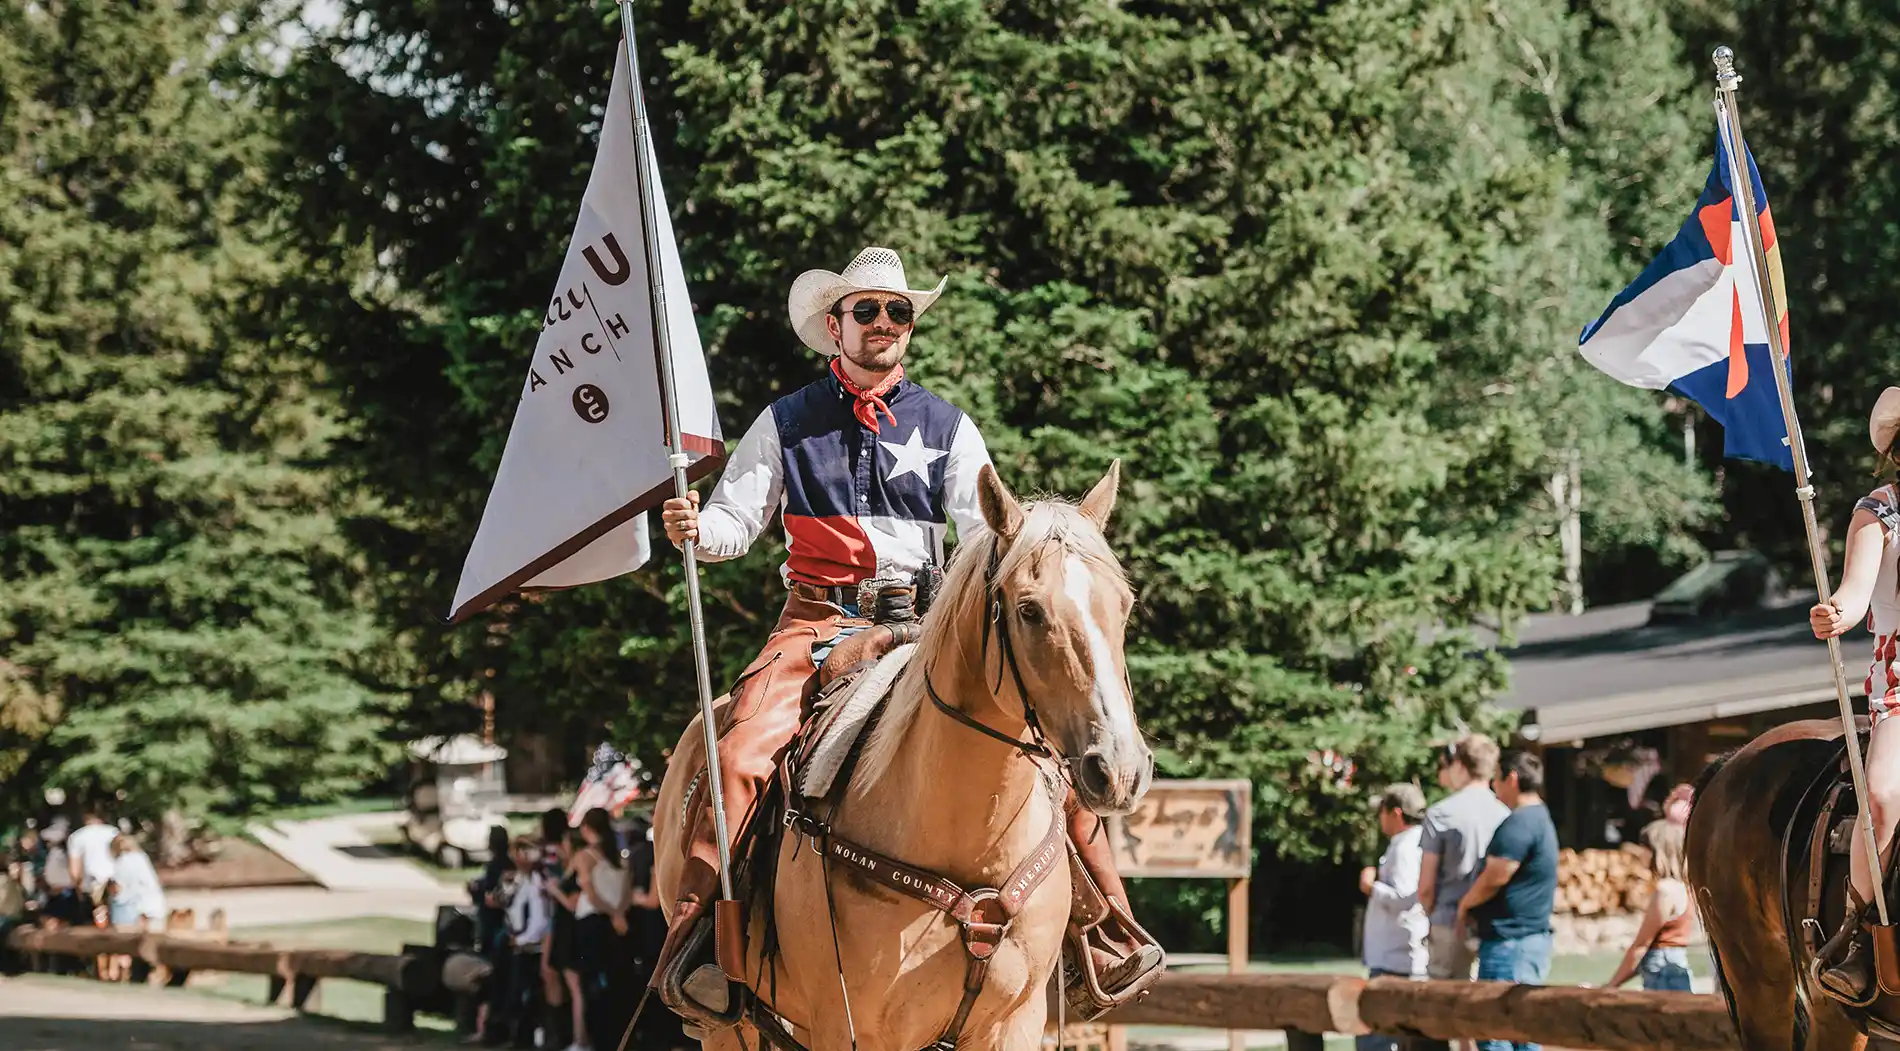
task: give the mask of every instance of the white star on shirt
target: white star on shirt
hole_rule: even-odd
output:
[[[919,429],[914,427],[907,443],[899,443],[879,441],[878,443],[894,457],[894,464],[886,478],[887,482],[893,482],[906,473],[913,474],[928,483],[927,469],[937,460],[947,455],[947,451],[932,449],[925,446]]]

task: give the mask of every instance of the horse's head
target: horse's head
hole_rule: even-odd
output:
[[[988,465],[981,469],[978,483],[980,508],[995,538],[987,574],[989,587],[986,615],[1000,645],[985,646],[985,662],[1000,661],[1002,666],[984,673],[999,684],[998,703],[1009,705],[1014,691],[1068,765],[1081,803],[1099,814],[1130,813],[1146,792],[1153,775],[1153,757],[1136,724],[1124,655],[1124,637],[1134,597],[1103,532],[1117,499],[1119,460],[1078,506],[1054,500],[1019,503]]]

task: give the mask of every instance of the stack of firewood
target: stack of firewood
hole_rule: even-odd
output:
[[[1586,916],[1642,910],[1647,905],[1652,883],[1649,850],[1641,845],[1627,844],[1617,849],[1561,850],[1554,912]]]

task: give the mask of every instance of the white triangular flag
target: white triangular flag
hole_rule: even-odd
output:
[[[459,621],[517,590],[569,587],[611,578],[639,568],[650,556],[644,515],[673,492],[646,248],[648,236],[658,245],[684,451],[694,459],[688,475],[696,479],[714,469],[726,453],[705,363],[654,155],[646,150],[647,185],[655,196],[656,227],[646,231],[633,165],[634,143],[627,54],[623,42],[617,56],[598,152],[556,289],[546,315],[497,475],[457,588],[450,621]]]

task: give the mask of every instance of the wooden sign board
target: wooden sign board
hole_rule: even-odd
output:
[[[1107,832],[1119,872],[1125,877],[1248,878],[1251,870],[1251,782],[1243,780],[1155,780],[1139,807],[1128,816],[1107,818]]]

